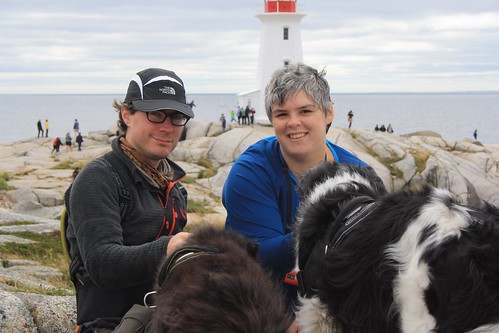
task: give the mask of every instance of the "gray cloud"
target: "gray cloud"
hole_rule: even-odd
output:
[[[154,66],[173,69],[181,75],[192,93],[241,92],[255,88],[261,22],[254,16],[263,9],[261,0],[171,1],[58,1],[0,1],[0,93],[112,93],[124,91],[131,76],[141,69]],[[496,0],[395,1],[341,0],[336,1],[302,0],[297,7],[307,14],[301,21],[304,61],[316,67],[325,67],[334,92],[499,90],[499,6]]]

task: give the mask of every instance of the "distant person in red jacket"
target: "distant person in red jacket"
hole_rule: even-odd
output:
[[[64,145],[63,144],[60,138],[61,137],[56,137],[53,141],[53,148],[51,152],[52,155],[54,152],[54,150],[56,154],[59,154],[60,152],[60,146]]]

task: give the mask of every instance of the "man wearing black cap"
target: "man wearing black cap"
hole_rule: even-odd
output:
[[[77,292],[77,320],[79,332],[112,332],[130,308],[136,304],[143,304],[143,296],[152,289],[156,269],[166,254],[170,253],[184,243],[189,234],[182,231],[187,221],[187,192],[180,182],[186,173],[168,157],[178,143],[183,127],[194,115],[191,108],[186,102],[184,83],[174,72],[156,68],[149,68],[136,74],[130,83],[123,103],[113,102],[119,114],[118,124],[123,134],[112,142],[112,150],[85,166],[76,178],[71,189],[68,208],[69,214],[68,237],[71,258],[70,273]]]

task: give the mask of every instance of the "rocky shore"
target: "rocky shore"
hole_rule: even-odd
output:
[[[426,183],[449,190],[464,203],[485,200],[499,206],[499,144],[482,145],[478,140],[450,141],[433,132],[422,132],[401,136],[368,130],[332,128],[327,136],[335,143],[353,152],[373,167],[381,177],[387,188],[393,191]],[[59,155],[52,155],[51,138],[32,138],[0,145],[0,174],[8,175],[7,189],[0,191],[0,244],[8,242],[27,242],[28,240],[3,233],[23,230],[42,234],[59,230],[59,219],[63,204],[63,193],[71,182],[73,169],[86,163],[109,150],[116,129],[91,133],[85,138],[82,151],[70,150],[63,146]],[[273,134],[272,128],[263,126],[247,127],[230,127],[223,134],[219,123],[192,121],[186,125],[185,139],[181,141],[171,157],[185,169],[192,180],[186,184],[190,199],[201,202],[210,209],[211,213],[189,214],[189,225],[208,223],[224,224],[225,211],[221,203],[221,192],[226,177],[235,159],[251,144],[262,138]],[[12,286],[17,283],[47,289],[53,288],[48,277],[62,273],[33,261],[1,259],[0,274],[0,332],[72,332],[75,324],[75,296],[52,296],[15,292]],[[31,224],[15,223],[28,220]],[[209,169],[214,175],[205,173]]]

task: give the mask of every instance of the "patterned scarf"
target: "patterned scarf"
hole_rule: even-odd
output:
[[[173,171],[168,163],[165,158],[161,160],[157,168],[154,168],[144,161],[142,154],[129,144],[125,137],[120,137],[120,146],[123,151],[131,160],[145,177],[151,185],[162,190],[166,189],[173,178]]]

